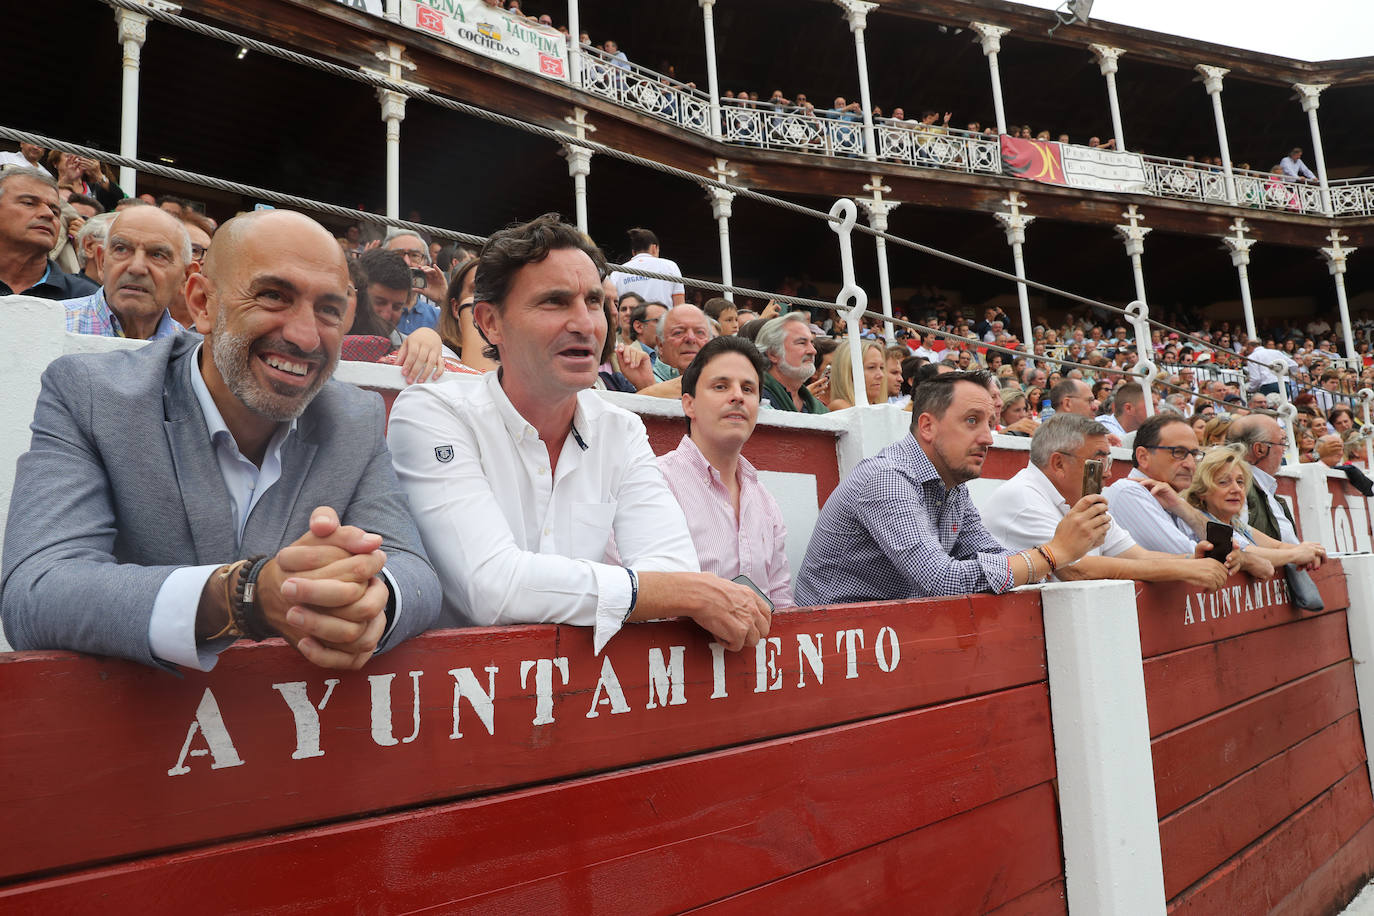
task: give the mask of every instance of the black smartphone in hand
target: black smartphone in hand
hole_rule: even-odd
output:
[[[1208,521],[1206,528],[1206,538],[1212,545],[1212,549],[1207,553],[1208,558],[1224,563],[1233,548],[1233,527],[1224,523]]]

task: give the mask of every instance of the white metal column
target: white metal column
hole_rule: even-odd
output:
[[[723,126],[721,120],[720,94],[715,41],[713,10],[716,0],[698,0],[703,16],[710,102],[711,131],[714,138],[719,139],[723,134]]]
[[[732,215],[732,203],[736,193],[714,186],[705,186],[707,197],[711,205],[713,216],[717,221],[720,253],[722,284],[728,286],[733,285],[733,277],[729,222]],[[728,168],[728,160],[718,158],[715,165],[709,169],[717,180],[728,183],[739,174]],[[734,292],[726,290],[723,295],[727,300],[734,301]]]
[[[976,39],[980,44],[983,52],[988,61],[997,131],[1000,135],[1007,133],[1007,127],[1003,99],[998,60],[1001,39],[1011,29],[975,21],[970,23],[970,28],[974,31]]]
[[[568,0],[568,19],[570,39],[569,44],[569,58],[570,78],[572,85],[578,87],[582,87],[581,48],[580,36],[579,5],[578,0]]]
[[[877,8],[878,4],[864,0],[834,0],[845,12],[845,16],[854,38],[860,89],[860,95],[863,118],[863,132],[866,157],[870,160],[876,160],[876,147],[872,115],[872,108],[864,36],[867,14]]]
[[[1147,303],[1143,274],[1142,258],[1144,237],[1152,230],[1139,224],[1143,218],[1139,213],[1137,205],[1131,204],[1122,216],[1128,220],[1128,225],[1118,225],[1114,228],[1122,240],[1131,262],[1137,299]]]
[[[1032,358],[1034,353],[1033,340],[1033,328],[1028,299],[1028,290],[1024,282],[1026,276],[1023,249],[1026,227],[1036,218],[1022,212],[1025,206],[1024,202],[1020,201],[1018,192],[1010,192],[1008,198],[1002,202],[1009,207],[1008,212],[999,212],[992,214],[1004,228],[1007,241],[1012,250],[1015,273],[1018,279],[1017,292],[1023,336],[1022,345],[1027,354]]]
[[[1328,88],[1329,84],[1308,84],[1298,83],[1293,86],[1301,103],[1303,111],[1307,113],[1321,196],[1323,212],[1329,216],[1333,215],[1333,211],[1328,182],[1327,172],[1317,114],[1320,93]]]
[[[1326,238],[1332,245],[1319,250],[1327,262],[1329,271],[1334,280],[1346,352],[1346,359],[1358,359],[1354,344],[1344,279],[1347,258],[1359,249],[1342,245],[1349,237],[1340,234],[1338,229],[1333,229]]]
[[[146,29],[149,17],[142,13],[116,7],[114,14],[118,30],[118,39],[122,47],[122,80],[120,146],[120,155],[129,158],[137,158],[141,54],[141,49],[146,40]],[[136,196],[137,173],[132,167],[120,166],[119,185],[128,196]],[[141,5],[153,10],[180,13],[180,6],[158,0],[141,0]]]
[[[1258,338],[1248,275],[1248,266],[1250,262],[1250,249],[1256,241],[1246,237],[1247,228],[1243,219],[1239,218],[1229,227],[1235,235],[1222,237],[1222,242],[1229,251],[1232,263],[1237,270],[1248,339]]]
[[[1195,70],[1199,73],[1207,93],[1211,99],[1218,137],[1220,154],[1223,162],[1227,200],[1232,204],[1238,204],[1233,171],[1233,166],[1230,152],[1221,99],[1223,77],[1231,71],[1227,69],[1200,64],[1195,66]]]
[[[1127,52],[1123,49],[1095,43],[1088,46],[1097,60],[1100,71],[1106,80],[1110,110],[1117,150],[1124,150],[1125,146],[1115,76],[1118,70],[1118,60],[1121,55]]]
[[[589,174],[592,151],[580,145],[564,142],[564,146],[570,175],[574,181],[575,216],[578,229],[585,234],[589,233],[588,224],[587,195],[587,178]],[[586,140],[588,131],[595,131],[596,128],[585,120],[586,110],[579,107],[574,107],[574,116],[563,119],[566,123],[573,127],[573,135],[578,139]]]
[[[870,183],[864,185],[864,190],[872,193],[871,199],[856,198],[856,202],[864,211],[871,228],[879,232],[886,232],[888,228],[888,214],[899,206],[898,202],[884,200],[882,195],[892,189],[882,184],[880,175],[872,175]],[[895,343],[894,327],[891,321],[893,310],[889,269],[886,251],[886,240],[880,236],[874,238],[878,266],[882,311],[886,319],[884,323],[884,336],[888,346]]]
[[[408,98],[404,93],[379,88],[376,92],[381,108],[381,117],[385,125],[386,161],[386,216],[395,219],[400,218],[400,126],[405,117],[406,102]],[[420,89],[425,88],[404,79],[406,72],[415,70],[415,64],[404,58],[405,46],[395,42],[388,42],[386,52],[374,51],[375,57],[385,65],[385,70],[362,69],[366,72],[385,77],[395,82],[403,82]]]

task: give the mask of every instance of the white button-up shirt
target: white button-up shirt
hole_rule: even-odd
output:
[[[618,631],[632,601],[631,581],[627,571],[698,571],[697,556],[681,509],[662,478],[639,417],[605,402],[591,390],[579,392],[573,422],[554,470],[537,431],[513,406],[502,389],[497,371],[479,379],[409,387],[398,396],[390,415],[388,441],[398,477],[445,594],[441,626],[555,623],[595,626],[596,652]],[[605,562],[612,536],[623,566]]]
[[[1163,553],[1192,555],[1198,539],[1188,522],[1168,512],[1142,482],[1151,479],[1134,468],[1128,476],[1113,483],[1104,489],[1113,519],[1129,533],[1139,546]]]
[[[1053,539],[1058,524],[1068,514],[1070,507],[1045,474],[1031,463],[996,491],[996,510],[984,515],[984,522],[991,534],[1011,550],[1022,550],[1046,543]],[[1102,545],[1089,551],[1086,556],[1117,556],[1136,545],[1128,532],[1113,520]]]
[[[759,480],[756,470],[742,455],[738,458],[739,512],[738,520],[729,491],[718,470],[710,464],[690,436],[684,436],[676,449],[657,459],[668,484],[684,511],[702,569],[729,580],[745,574],[767,596],[776,609],[795,606],[790,580],[790,570],[785,549],[786,528],[775,500]]]
[[[1277,482],[1276,478],[1252,464],[1250,466],[1255,484],[1265,496],[1277,523],[1281,541],[1291,544],[1300,544],[1298,536],[1276,494]],[[1242,510],[1242,519],[1248,526],[1248,505]]]
[[[1277,363],[1284,363],[1290,371],[1298,368],[1297,363],[1282,351],[1259,346],[1255,348],[1247,358],[1245,365],[1248,381],[1248,387],[1253,390],[1278,381],[1278,377],[1270,367]]]

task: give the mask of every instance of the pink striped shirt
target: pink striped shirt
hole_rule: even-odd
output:
[[[661,470],[686,517],[702,570],[730,580],[744,574],[765,593],[777,609],[794,607],[789,564],[785,551],[786,528],[775,500],[759,480],[755,468],[741,455],[737,473],[740,489],[740,512],[737,524],[728,488],[689,436],[684,436],[676,449],[657,458]]]

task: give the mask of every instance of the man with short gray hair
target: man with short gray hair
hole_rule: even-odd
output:
[[[434,267],[430,256],[428,243],[414,230],[392,228],[388,230],[382,248],[401,252],[412,271],[421,271],[425,277],[425,284],[421,291],[423,295],[416,296],[414,302],[403,311],[394,328],[402,335],[407,335],[421,327],[436,328],[439,317],[439,309],[436,303],[445,301],[447,293],[447,284],[442,272]]]
[[[108,232],[108,228],[117,215],[114,211],[95,215],[87,220],[78,233],[76,239],[76,253],[82,269],[82,275],[97,284],[102,283],[96,256],[98,247],[104,245]]]
[[[58,301],[92,292],[97,287],[84,276],[67,274],[48,254],[56,247],[61,231],[61,203],[56,182],[48,175],[33,169],[19,167],[0,171],[0,296],[17,294]]]
[[[1112,464],[1107,428],[1094,419],[1069,412],[1059,412],[1042,424],[1032,438],[1029,464],[995,492],[996,512],[988,512],[983,519],[991,535],[1010,549],[1023,550],[1047,541],[1070,510],[1084,495],[1085,463],[1093,459],[1101,463],[1104,478]],[[1133,579],[1141,581],[1185,581],[1193,585],[1214,590],[1224,583],[1229,572],[1240,567],[1240,551],[1232,551],[1225,565],[1205,557],[1206,546],[1189,555],[1159,553],[1139,547],[1125,529],[1112,519],[1104,541],[1075,563],[1060,565],[1054,575],[1062,581],[1093,579]]]
[[[760,329],[755,340],[756,346],[770,362],[770,371],[764,376],[762,398],[763,404],[774,409],[815,414],[828,413],[828,408],[806,387],[806,383],[815,372],[816,352],[808,312],[794,311],[770,320]]]
[[[191,272],[191,242],[181,219],[157,207],[138,207],[117,214],[109,229],[105,243],[96,248],[96,265],[104,285],[88,296],[65,300],[67,331],[75,333],[148,340],[174,336],[184,329],[170,316],[170,310]]]

